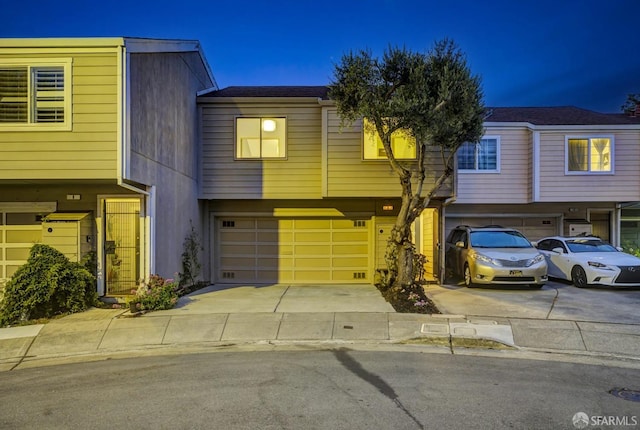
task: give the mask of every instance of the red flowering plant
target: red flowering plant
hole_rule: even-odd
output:
[[[136,304],[136,308],[140,310],[165,310],[173,308],[177,302],[179,296],[178,291],[178,283],[172,279],[166,279],[156,274],[149,276],[148,281],[142,283],[136,290],[136,296],[134,300]]]

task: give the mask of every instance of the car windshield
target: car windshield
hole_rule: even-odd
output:
[[[575,239],[573,240],[567,240],[566,243],[570,251],[575,253],[596,252],[618,252],[618,250],[609,244],[601,240],[593,239]]]
[[[532,247],[531,243],[517,231],[475,231],[470,233],[470,239],[472,247],[477,248],[528,248]]]

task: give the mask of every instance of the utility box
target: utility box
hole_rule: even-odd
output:
[[[83,257],[94,249],[94,235],[93,218],[90,213],[52,213],[43,218],[42,229],[42,242],[60,251],[72,262],[80,262]]]

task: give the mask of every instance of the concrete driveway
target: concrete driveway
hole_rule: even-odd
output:
[[[640,289],[587,288],[581,289],[559,281],[551,281],[541,289],[532,289],[514,286],[467,288],[461,285],[429,285],[425,289],[442,313],[472,316],[486,316],[512,318],[526,318],[633,324],[640,324]]]
[[[228,313],[276,313],[359,312],[395,312],[392,306],[384,299],[376,286],[363,284],[347,285],[329,285],[325,284],[301,285],[280,284],[259,286],[217,284],[197,291],[179,299],[177,306],[173,309],[161,312],[166,315]]]

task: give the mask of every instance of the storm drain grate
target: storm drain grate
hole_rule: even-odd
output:
[[[632,390],[625,388],[615,388],[611,390],[610,389],[609,393],[619,398],[630,401],[636,402],[640,402],[640,391],[636,390]]]

